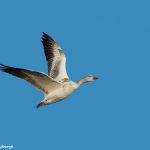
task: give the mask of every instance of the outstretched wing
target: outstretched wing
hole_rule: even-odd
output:
[[[61,85],[62,84],[58,82],[53,79],[47,75],[39,72],[29,70],[18,68],[11,67],[0,64],[0,70],[1,70],[5,72],[15,76],[23,79],[27,81],[42,91],[46,94],[47,94],[52,91],[60,87]]]
[[[44,50],[47,62],[48,62],[48,75],[54,79],[58,80],[56,81],[61,81],[65,79],[69,79],[69,78],[66,71],[66,58],[61,48],[50,36],[43,32],[42,42],[44,47]]]

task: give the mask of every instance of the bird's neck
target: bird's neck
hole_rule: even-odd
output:
[[[78,86],[82,85],[84,83],[89,81],[85,80],[87,79],[85,78],[82,79],[76,82]]]

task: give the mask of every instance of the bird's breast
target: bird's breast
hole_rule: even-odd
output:
[[[67,97],[72,94],[72,92],[75,90],[73,88],[66,86],[61,87],[63,88],[59,88],[59,89],[48,94],[47,97],[49,99],[63,99]]]

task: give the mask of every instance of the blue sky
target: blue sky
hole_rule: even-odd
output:
[[[29,0],[23,1],[16,0],[12,1],[0,1],[0,63],[12,66],[47,72],[47,65],[44,56],[41,40],[41,36],[43,31],[51,35],[62,47],[67,57],[67,69],[70,77],[74,82],[90,73],[101,78],[97,81],[84,85],[71,96],[67,99],[61,102],[38,109],[35,108],[36,104],[43,99],[43,95],[36,89],[22,80],[0,72],[0,88],[1,92],[0,105],[0,144],[8,145],[13,144],[15,148],[19,150],[34,149],[39,150],[44,149],[61,150],[59,149],[70,150],[84,149],[89,150],[150,150],[150,123],[149,119],[150,111],[149,107],[150,103],[150,96],[149,92],[150,84],[150,72],[149,68],[150,62],[150,10],[149,8],[150,2],[145,0],[141,1],[128,0],[126,1],[108,0],[104,1],[96,0],[82,1],[78,0],[74,1],[65,0],[61,1],[56,0],[30,1]]]

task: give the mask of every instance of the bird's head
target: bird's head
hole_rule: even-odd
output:
[[[85,77],[85,81],[88,82],[89,82],[99,79],[98,77],[91,75],[87,75],[89,76]]]

